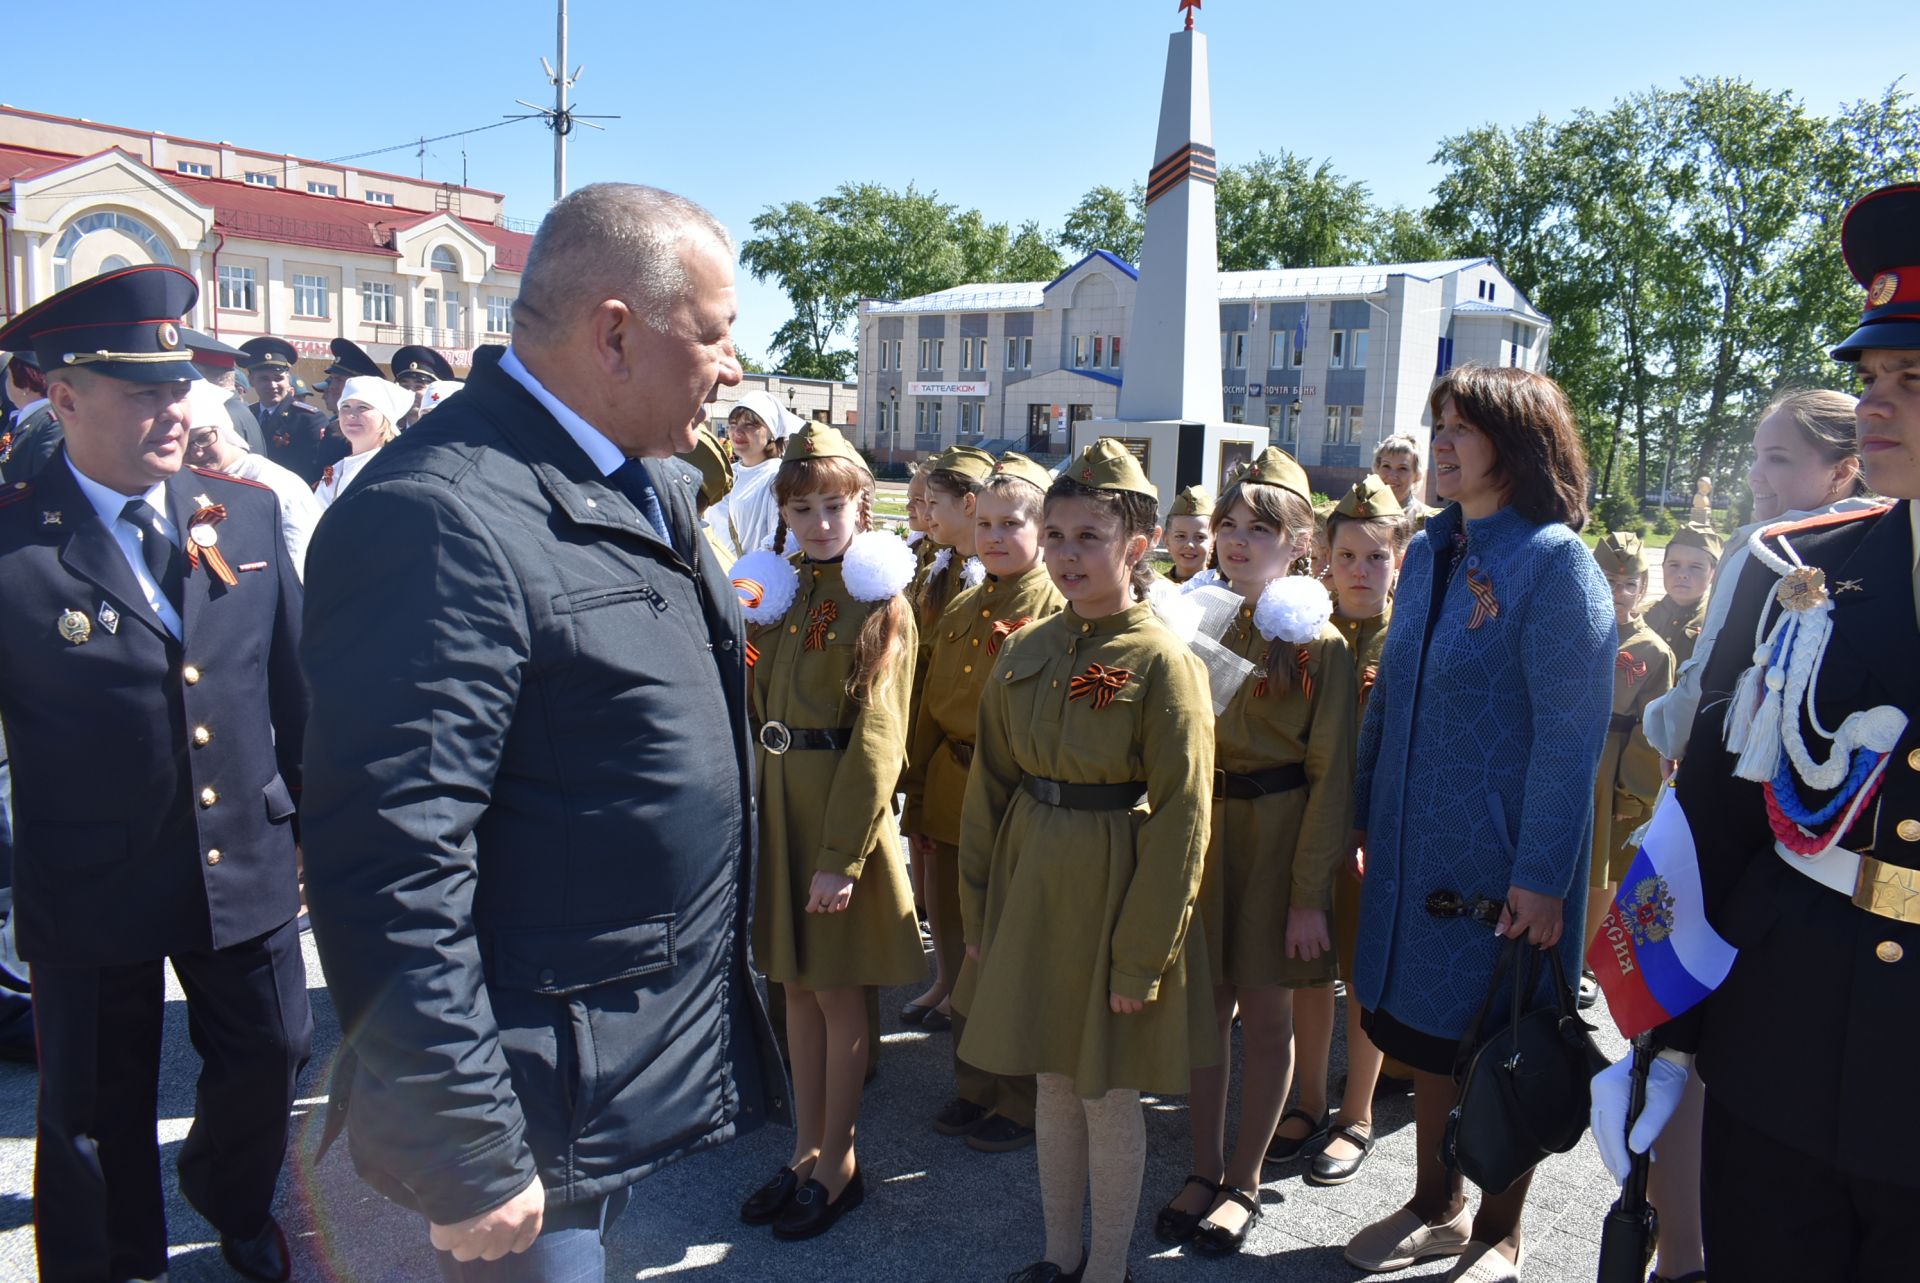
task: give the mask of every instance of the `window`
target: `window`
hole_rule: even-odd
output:
[[[946,367],[944,356],[944,338],[936,338],[934,342],[934,369],[945,371]]]
[[[297,318],[325,319],[329,317],[328,278],[323,275],[294,273],[291,280],[294,298],[293,313]]]
[[[930,402],[924,400],[916,402],[916,435],[925,436],[928,431]]]
[[[1270,444],[1292,451],[1297,447],[1298,415],[1288,413],[1288,408],[1277,402],[1269,402],[1267,408],[1267,422]]]
[[[201,177],[212,177],[212,169],[210,165],[202,162],[182,161],[177,163],[177,172],[185,175]]]
[[[1103,365],[1104,349],[1104,341],[1103,336],[1096,335],[1091,338],[1091,350],[1092,356],[1091,363],[1094,368],[1098,368]]]
[[[923,337],[920,341],[920,351],[919,368],[924,370],[930,367],[931,340]]]
[[[893,368],[898,369],[904,368],[903,361],[903,340],[896,339],[893,343]]]
[[[309,180],[306,184],[307,193],[335,198],[339,196],[339,187],[337,183]]]
[[[278,176],[273,174],[259,171],[247,171],[244,175],[244,180],[247,185],[276,188],[281,184]]]
[[[1245,407],[1244,402],[1236,402],[1228,406],[1228,422],[1237,424],[1245,422]]]
[[[510,334],[512,330],[512,301],[510,297],[493,295],[486,298],[486,331],[490,334]]]
[[[984,402],[963,399],[960,403],[960,435],[978,437],[983,431],[983,420]]]
[[[1247,336],[1246,332],[1237,331],[1232,333],[1230,344],[1230,368],[1243,370],[1246,366],[1246,356]]]
[[[1364,441],[1364,408],[1359,406],[1348,407],[1347,422],[1347,442],[1352,445]]]
[[[1109,368],[1118,369],[1121,365],[1121,336],[1110,336],[1109,343]]]
[[[1303,327],[1295,331],[1290,347],[1291,351],[1291,365],[1295,368],[1300,368],[1304,365],[1305,332]]]
[[[1327,408],[1326,445],[1344,444],[1342,435],[1343,427],[1344,411],[1343,407],[1329,405]]]
[[[926,403],[928,410],[927,417],[928,431],[937,436],[941,429],[942,405],[940,401],[934,400]]]
[[[1370,336],[1368,330],[1354,330],[1350,336],[1349,351],[1349,367],[1355,369],[1366,369]]]
[[[1270,368],[1283,368],[1289,363],[1292,334],[1287,330],[1275,330],[1271,336]]]
[[[1084,340],[1083,336],[1075,335],[1072,342],[1072,368],[1084,368],[1085,363]]]
[[[1018,368],[1019,340],[1015,337],[1007,337],[1006,346],[1005,369],[1012,370]]]
[[[1286,432],[1288,439],[1297,443],[1299,437],[1301,421],[1304,413],[1304,407],[1296,400],[1289,405]]]
[[[961,353],[961,369],[972,369],[973,342],[971,337],[963,337]]]
[[[1489,303],[1493,303],[1497,301],[1497,286],[1490,280],[1487,284],[1487,299]]]
[[[1052,427],[1052,405],[1043,403],[1028,403],[1027,428],[1029,453],[1046,453],[1049,449]]]
[[[1032,369],[1033,339],[1029,336],[1024,336],[1021,341],[1021,369],[1028,370]]]
[[[396,323],[396,297],[394,284],[386,282],[369,281],[361,283],[362,318],[365,323],[392,325]]]
[[[254,268],[222,264],[218,272],[218,305],[221,309],[256,311],[255,274]]]
[[[460,265],[457,257],[449,247],[443,245],[435,248],[430,256],[430,270],[443,273],[458,274],[460,270]]]
[[[1093,419],[1093,407],[1089,404],[1071,404],[1069,408],[1069,422],[1072,423]]]
[[[386,206],[395,206],[395,195],[390,192],[367,190],[363,195],[367,203]]]
[[[878,350],[877,357],[877,369],[883,371],[888,370],[889,345],[887,341],[881,340],[877,345]]]
[[[1344,369],[1346,346],[1347,332],[1334,329],[1331,333],[1331,352],[1329,360],[1329,369]]]

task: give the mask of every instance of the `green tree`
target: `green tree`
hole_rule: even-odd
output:
[[[1382,264],[1438,261],[1451,257],[1449,246],[1429,218],[1425,209],[1396,206],[1374,209],[1364,233],[1364,246],[1360,255],[1368,262]]]
[[[1144,234],[1145,195],[1143,186],[1136,182],[1128,192],[1106,185],[1092,188],[1066,216],[1059,239],[1062,247],[1077,258],[1098,250],[1106,250],[1131,263],[1138,263]]]
[[[1315,167],[1311,160],[1282,150],[1279,154],[1262,154],[1249,164],[1223,167],[1215,194],[1220,268],[1225,271],[1340,265],[1357,261],[1367,246],[1372,213],[1365,184],[1345,179],[1325,160]]]
[[[1068,267],[1056,243],[1032,220],[1022,224],[1012,241],[1001,273],[996,279],[1008,281],[1051,281]]]

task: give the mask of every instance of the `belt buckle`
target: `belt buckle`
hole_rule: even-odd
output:
[[[1039,801],[1048,805],[1059,807],[1063,805],[1061,788],[1059,782],[1035,777],[1029,777],[1031,782],[1029,787]]]
[[[782,755],[790,749],[793,741],[791,731],[785,724],[778,721],[768,721],[761,726],[757,736],[760,746],[773,755]]]
[[[1227,798],[1227,772],[1221,768],[1215,768],[1213,772],[1213,797],[1218,798]]]
[[[1920,922],[1920,870],[1890,864],[1862,855],[1852,900],[1856,906],[1876,915],[1896,921],[1911,923]]]

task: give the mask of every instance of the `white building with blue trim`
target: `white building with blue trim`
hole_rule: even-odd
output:
[[[1437,262],[1219,273],[1218,286],[1225,422],[1266,423],[1270,440],[1299,458],[1317,489],[1334,494],[1369,468],[1374,447],[1389,434],[1408,432],[1425,445],[1431,426],[1426,397],[1437,374],[1464,362],[1543,369],[1552,325],[1488,258]],[[859,442],[882,463],[904,464],[959,442],[1057,457],[1065,453],[1072,420],[1115,417],[1138,276],[1135,266],[1099,250],[1047,283],[976,284],[897,301],[864,301],[859,312]]]

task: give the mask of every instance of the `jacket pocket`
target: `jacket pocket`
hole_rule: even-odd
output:
[[[1501,796],[1496,793],[1488,793],[1485,798],[1493,835],[1499,849],[1507,858],[1510,864],[1517,862],[1518,855],[1516,842],[1509,828],[1505,805]]]
[[[284,779],[277,773],[262,790],[267,820],[272,823],[283,823],[293,816],[296,808]]]
[[[493,947],[492,985],[551,996],[571,995],[613,982],[671,969],[675,964],[675,915],[666,914],[633,923],[498,932]]]

